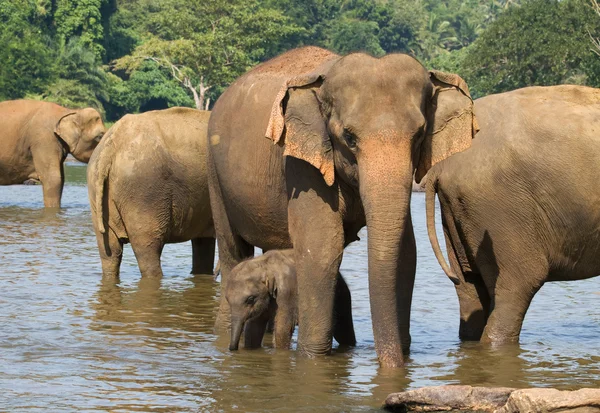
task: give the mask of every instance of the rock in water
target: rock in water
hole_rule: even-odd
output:
[[[510,396],[505,406],[498,410],[497,413],[552,412],[593,413],[591,412],[600,413],[600,389],[593,389],[587,388],[574,391],[560,391],[556,389],[546,388],[533,388],[529,389],[515,390]]]
[[[516,389],[510,388],[495,388],[477,387],[457,385],[429,387],[403,392],[390,394],[385,401],[385,408],[392,411],[421,411],[425,412],[438,411],[467,410],[486,411],[492,412],[505,405],[510,395]]]
[[[525,389],[476,387],[455,385],[430,387],[390,394],[385,401],[385,409],[393,411],[419,411],[423,412],[444,411],[471,411],[501,413],[557,413],[561,412],[582,413],[600,413],[600,389],[582,389],[575,391],[561,391],[549,388],[535,388]]]

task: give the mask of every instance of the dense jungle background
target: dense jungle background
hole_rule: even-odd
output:
[[[26,98],[47,100],[71,107],[96,106],[110,123],[127,113],[177,106],[208,108],[234,79],[251,67],[288,49],[304,45],[319,45],[341,53],[363,50],[377,57],[394,51],[412,54],[428,67],[459,73],[466,79],[475,97],[531,85],[547,85],[570,83],[600,87],[600,9],[594,0],[0,0],[0,100]]]

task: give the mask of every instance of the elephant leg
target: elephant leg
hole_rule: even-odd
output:
[[[460,281],[460,285],[455,285],[456,292],[458,296],[460,311],[459,338],[464,341],[476,341],[480,340],[487,322],[489,314],[490,299],[484,283],[480,274],[472,272],[462,273],[453,267],[452,270],[458,277]]]
[[[545,264],[533,269],[519,268],[516,264],[510,267],[500,268],[497,272],[497,278],[494,284],[493,291],[492,310],[480,342],[491,344],[518,343],[523,321],[532,299],[543,284],[548,274],[548,268]]]
[[[332,348],[333,328],[333,314],[337,277],[342,258],[344,245],[344,233],[342,220],[338,205],[339,189],[335,183],[332,187],[327,186],[319,170],[296,158],[288,157],[286,161],[287,190],[289,199],[288,210],[288,225],[293,246],[297,270],[298,290],[298,322],[299,326],[298,345],[300,352],[309,356],[314,356],[330,354]]]
[[[131,238],[131,245],[136,257],[142,277],[162,278],[163,274],[161,266],[161,259],[160,259],[162,251],[164,245],[163,242],[155,239],[145,241],[137,237]]]
[[[45,207],[50,208],[59,208],[61,205],[61,200],[64,183],[64,167],[61,158],[56,154],[50,153],[48,154],[39,152],[39,149],[33,149],[32,153],[35,170],[39,175],[42,184],[44,203]]]
[[[110,278],[118,278],[120,273],[120,265],[122,260],[123,244],[110,228],[107,228],[106,232],[102,234],[96,230],[96,234],[102,267],[103,277]]]
[[[283,300],[279,299],[276,304],[271,303],[269,311],[270,310],[271,315],[267,327],[267,329],[273,320],[273,327],[274,331],[273,342],[275,348],[284,349],[289,349],[291,344],[291,339],[297,323],[297,302],[294,300]]]
[[[211,237],[206,238],[198,238],[192,239],[192,250],[193,262],[191,274],[213,274],[215,251],[215,238]]]
[[[336,284],[334,311],[335,317],[335,322],[333,336],[340,346],[356,346],[356,338],[353,324],[351,300],[351,293],[345,281],[338,271],[337,286]]]
[[[230,330],[231,322],[231,311],[224,294],[227,284],[230,272],[239,262],[254,255],[254,247],[249,244],[236,234],[229,220],[223,199],[223,194],[222,194],[211,153],[209,150],[208,165],[210,202],[218,248],[221,279],[219,309],[216,317],[215,326],[215,331],[225,333]]]
[[[488,318],[489,313],[490,299],[485,284],[481,275],[475,272],[464,272],[459,264],[455,251],[445,230],[446,245],[450,264],[453,273],[460,279],[460,284],[454,286],[458,297],[460,310],[459,339],[466,341],[476,341],[480,340]]]
[[[263,339],[266,329],[267,325],[271,317],[269,311],[265,311],[262,315],[246,322],[244,332],[244,347],[248,349],[261,348]]]
[[[245,259],[253,256],[254,251],[254,247],[247,243],[237,235],[230,234],[218,238],[217,244],[219,252],[219,258],[221,274],[221,281],[219,307],[215,323],[215,327],[216,331],[225,333],[230,329],[231,319],[231,310],[229,304],[225,298],[224,293],[227,285],[228,277],[231,271],[237,264]]]

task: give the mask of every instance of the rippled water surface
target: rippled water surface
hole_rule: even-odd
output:
[[[100,263],[91,224],[83,166],[69,164],[62,211],[44,211],[41,186],[0,186],[0,411],[51,411],[308,412],[376,412],[388,393],[427,385],[458,384],[513,386],[553,386],[564,389],[600,386],[600,278],[570,283],[549,283],[537,294],[525,321],[520,345],[495,350],[484,348],[476,343],[461,344],[458,338],[458,304],[452,283],[446,278],[433,256],[426,234],[423,194],[414,194],[412,206],[419,256],[412,316],[412,349],[406,369],[380,370],[375,355],[369,312],[367,282],[366,231],[361,234],[362,240],[347,248],[341,269],[353,293],[353,307],[358,343],[355,349],[317,360],[306,360],[292,351],[275,351],[270,348],[232,353],[227,350],[227,338],[219,338],[212,333],[220,285],[209,276],[191,276],[191,244],[167,245],[163,254],[164,279],[159,282],[142,282],[131,248],[125,250],[120,284],[102,282]]]

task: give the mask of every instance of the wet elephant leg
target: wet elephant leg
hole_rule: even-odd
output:
[[[459,339],[466,341],[479,341],[486,325],[489,313],[490,299],[485,284],[481,275],[475,272],[464,272],[459,264],[454,250],[446,234],[446,243],[450,265],[453,272],[460,280],[460,284],[454,286],[459,300],[460,312]]]
[[[286,161],[286,181],[289,200],[288,209],[289,230],[293,246],[297,270],[298,290],[298,351],[311,357],[331,354],[334,322],[333,317],[337,277],[343,253],[344,243],[344,230],[338,204],[339,200],[339,189],[335,182],[331,188],[325,182],[319,170],[299,159],[288,157]]]
[[[458,296],[460,311],[459,338],[464,341],[476,341],[480,340],[488,319],[490,299],[480,274],[471,272],[465,273],[459,272],[453,267],[453,272],[459,277],[460,285],[454,285]]]
[[[504,268],[498,267],[497,278],[493,284],[492,309],[481,338],[481,342],[491,344],[518,343],[524,317],[534,296],[544,283],[548,275],[548,266],[542,263],[535,268],[520,267],[515,261],[513,265]]]
[[[219,255],[219,262],[221,278],[219,309],[216,317],[215,326],[216,333],[227,333],[231,327],[231,311],[228,303],[224,295],[230,272],[241,261],[254,255],[254,247],[246,242],[236,234],[229,220],[223,200],[223,196],[216,173],[210,151],[209,152],[209,183],[210,201]]]
[[[103,235],[96,230],[96,234],[102,266],[103,277],[110,278],[118,278],[120,273],[120,266],[122,259],[123,247],[122,243],[109,227],[106,231]]]
[[[144,238],[137,237],[131,239],[131,245],[136,257],[142,277],[148,277],[159,278],[163,276],[161,265],[161,255],[164,244],[158,240],[144,240]]]
[[[52,153],[45,153],[42,147],[34,147],[32,150],[33,161],[35,169],[39,176],[42,185],[44,204],[46,208],[59,208],[61,205],[61,200],[64,183],[64,170],[63,159]]]
[[[193,261],[191,274],[213,274],[214,267],[215,247],[215,238],[211,237],[206,238],[198,238],[192,239],[192,251]]]
[[[245,242],[241,237],[233,234],[225,234],[218,238],[217,247],[218,245],[221,277],[219,308],[215,323],[215,331],[225,333],[229,331],[231,326],[231,311],[228,303],[224,296],[224,292],[226,288],[229,275],[231,271],[237,264],[245,259],[253,256],[254,251],[254,247]]]
[[[334,309],[334,318],[335,322],[333,336],[340,346],[356,346],[356,338],[353,324],[351,300],[351,293],[345,281],[340,273],[338,271],[337,285],[336,285]]]

